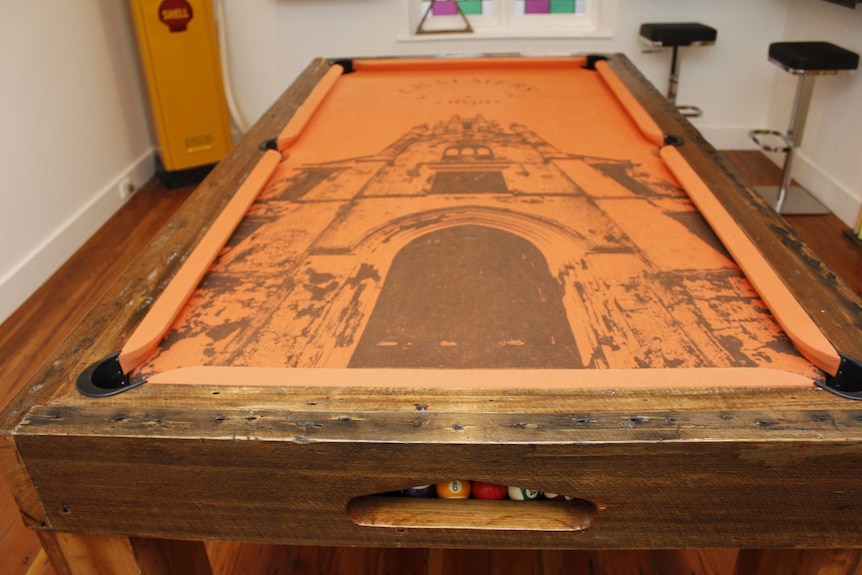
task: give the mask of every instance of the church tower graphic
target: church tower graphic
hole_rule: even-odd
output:
[[[170,370],[172,346],[200,354],[202,364],[284,367],[561,368],[569,369],[755,366],[755,358],[799,356],[777,326],[760,299],[684,193],[671,179],[651,175],[630,161],[573,154],[559,149],[522,124],[504,125],[477,114],[413,127],[374,154],[300,166],[277,176],[263,192],[195,294],[196,305],[179,319],[160,352],[141,372]],[[672,244],[663,240],[669,227],[682,229],[688,241]],[[799,372],[812,370],[800,357]],[[701,247],[693,258],[689,246]]]

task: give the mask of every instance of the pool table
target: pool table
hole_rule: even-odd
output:
[[[581,57],[382,58],[314,61],[220,164],[129,268],[109,284],[84,321],[2,414],[2,465],[26,522],[39,536],[57,573],[210,573],[202,540],[343,546],[590,549],[743,548],[737,572],[768,573],[776,558],[841,548],[824,561],[796,561],[807,574],[860,566],[862,521],[862,304],[621,54]],[[529,501],[400,497],[401,489],[465,478],[562,494],[567,498]]]

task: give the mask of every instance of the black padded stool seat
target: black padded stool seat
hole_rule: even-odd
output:
[[[656,46],[685,46],[711,44],[715,42],[717,37],[717,32],[714,28],[698,23],[645,23],[640,26],[640,36]]]
[[[675,22],[673,23],[643,23],[640,28],[640,38],[649,45],[658,48],[670,47],[672,52],[671,63],[667,96],[671,103],[676,104],[676,97],[679,80],[680,63],[681,57],[680,48],[690,46],[703,46],[715,44],[718,32],[713,28],[700,23],[684,22]],[[677,110],[683,115],[689,117],[699,117],[703,112],[695,106],[677,106]]]
[[[770,44],[768,55],[771,61],[789,71],[797,71],[796,73],[823,71],[854,70],[858,68],[859,60],[859,55],[853,52],[827,42],[779,42]]]

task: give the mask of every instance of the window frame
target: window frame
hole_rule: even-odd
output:
[[[405,0],[407,7],[409,34],[399,39],[407,41],[434,41],[459,39],[532,38],[593,38],[612,37],[618,0],[585,0],[585,11],[581,14],[539,14],[519,15],[515,13],[515,0],[494,0],[494,9],[491,15],[470,15],[466,16],[474,32],[447,32],[415,34],[424,13],[421,0]],[[441,29],[446,30],[459,30],[464,28],[464,23],[460,16],[439,16],[427,19],[423,26],[425,30]]]

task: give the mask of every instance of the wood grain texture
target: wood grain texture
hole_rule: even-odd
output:
[[[141,573],[152,575],[171,575],[181,573],[200,575],[212,575],[211,565],[203,542],[197,541],[176,541],[160,539],[132,538],[130,540],[136,562]]]
[[[57,575],[84,575],[92,573],[104,573],[108,575],[135,575],[139,573],[134,557],[132,547],[128,539],[123,537],[94,537],[76,534],[44,531],[38,531],[39,537],[43,547],[50,558],[52,567]]]
[[[699,551],[673,550],[658,552],[636,551],[601,551],[545,550],[541,551],[453,549],[379,549],[312,547],[292,547],[244,545],[233,561],[216,573],[229,574],[323,574],[338,573],[342,575],[507,575],[728,575],[732,575],[737,552],[733,550],[703,550]],[[211,549],[223,544],[211,544]]]
[[[41,542],[52,558],[51,568],[58,575],[89,575],[97,573],[101,575],[135,575],[142,573],[149,575],[170,575],[177,574],[212,575],[211,567],[203,542],[192,542],[116,537],[96,537],[67,533],[40,531],[39,535]]]
[[[24,573],[37,561],[37,557],[40,551],[40,545],[35,533],[28,529],[20,519],[17,508],[12,505],[2,508],[5,527],[0,534],[0,570],[13,575]],[[2,489],[11,503],[12,497],[5,485]]]
[[[154,179],[137,192],[114,217],[93,234],[91,238],[17,310],[0,327],[0,370],[4,375],[0,389],[0,404],[5,406],[89,310],[91,304],[106,287],[104,279],[117,276],[159,230],[167,218],[182,204],[192,188],[168,190]],[[38,570],[46,561],[43,553],[37,558],[40,547],[36,534],[26,528],[4,476],[0,481],[0,524],[4,526],[0,543],[0,555],[3,559],[3,573],[19,575],[28,570]],[[45,567],[47,574],[53,571]]]
[[[164,524],[133,500],[162,491],[168,479],[182,478],[179,489],[189,507],[215,503],[238,504],[263,515],[229,514],[215,506],[211,522],[238,521],[230,527],[202,527],[211,536],[235,534],[254,541],[300,541],[293,522],[293,533],[263,534],[261,526],[289,511],[302,527],[302,542],[339,543],[320,520],[356,496],[387,490],[398,482],[423,483],[428,476],[427,457],[446,462],[433,472],[442,480],[452,473],[495,474],[512,481],[528,480],[542,469],[546,488],[560,492],[575,489],[607,507],[583,544],[593,551],[531,551],[518,559],[492,550],[410,552],[417,572],[435,572],[428,566],[489,565],[497,552],[527,569],[535,569],[537,553],[543,565],[580,564],[594,572],[660,572],[656,553],[621,554],[618,564],[603,547],[637,539],[653,548],[674,540],[687,545],[859,545],[858,480],[846,473],[848,462],[859,461],[859,409],[815,389],[801,393],[674,390],[668,393],[626,392],[573,394],[552,403],[527,393],[494,398],[481,394],[394,393],[390,390],[306,390],[296,394],[263,396],[241,389],[164,390],[164,396],[142,387],[138,393],[90,405],[69,394],[70,376],[86,363],[110,352],[146,308],[147,291],[165,283],[181,254],[199,236],[188,229],[205,224],[219,184],[242,178],[242,165],[249,166],[256,152],[246,145],[247,165],[240,158],[218,171],[118,283],[109,286],[96,314],[92,314],[34,379],[35,388],[5,412],[4,429],[16,432],[14,447],[22,448],[44,479],[67,473],[95,482],[65,492],[46,490],[45,511],[34,510],[32,525],[108,532],[141,523],[144,536],[201,532],[159,495],[151,496],[153,508],[169,509]],[[392,564],[377,548],[364,556],[327,547],[257,547],[230,547],[278,570],[286,564],[333,572],[333,565],[365,565],[368,573]],[[539,547],[572,546],[571,540],[528,540],[515,536],[498,540],[410,534],[417,545]],[[286,482],[345,485],[339,497],[323,494],[321,501],[297,502],[278,488]],[[302,85],[273,109],[270,126],[281,124],[302,91]],[[394,544],[388,536],[366,535],[343,523],[354,544]],[[246,486],[272,485],[264,501],[229,486],[235,481]],[[141,475],[142,483],[123,495],[115,478]],[[147,438],[141,467],[132,464],[135,437]],[[772,513],[779,502],[791,526],[782,534]],[[829,276],[805,257],[802,265],[828,286]],[[509,457],[527,462],[531,470],[498,464]],[[671,507],[661,495],[680,488],[681,498]],[[130,295],[142,307],[131,310],[115,302]],[[303,81],[310,84],[323,65],[317,62]],[[821,519],[808,519],[812,501],[817,501]],[[269,461],[264,470],[248,470],[251,461]],[[282,559],[265,558],[268,549],[280,549]],[[344,469],[344,458],[357,465],[353,473]],[[340,445],[352,437],[358,443],[346,450]],[[108,517],[105,502],[114,505],[115,518]],[[643,500],[633,509],[626,505],[635,496]],[[699,554],[705,573],[711,562]]]
[[[53,568],[44,550],[45,549],[40,549],[34,560],[27,570],[25,575],[56,575],[57,573]]]
[[[862,551],[850,549],[842,550],[827,550],[823,549],[806,551],[796,550],[741,550],[734,575],[768,575],[779,573],[794,575],[862,575]]]
[[[526,505],[517,501],[486,501],[471,499],[467,501],[376,496],[364,496],[351,501],[348,506],[348,514],[354,523],[364,526],[406,528],[441,528],[530,531],[578,531],[588,528],[597,514],[595,507],[588,502],[580,500],[569,502],[539,501]]]
[[[839,277],[858,295],[862,293],[862,243],[853,239],[850,229],[833,213],[816,215],[782,215],[784,219],[827,266],[833,273]],[[777,165],[765,160],[764,156],[756,151],[743,151],[721,151],[731,165],[742,175],[744,180],[749,187],[755,186],[774,185],[782,179],[781,169]]]
[[[17,439],[33,473],[48,480],[40,492],[53,528],[67,530],[137,530],[150,536],[181,538],[204,535],[208,538],[293,543],[380,545],[506,546],[607,548],[632,545],[661,548],[684,543],[686,547],[807,545],[824,547],[854,544],[859,527],[856,479],[841,471],[848,462],[859,458],[859,446],[848,440],[847,429],[862,417],[861,408],[834,410],[835,398],[813,388],[790,397],[774,389],[741,395],[673,392],[678,411],[663,409],[664,394],[629,391],[558,394],[554,405],[530,412],[538,394],[517,394],[511,397],[447,392],[382,395],[346,389],[247,394],[246,403],[213,411],[141,407],[141,399],[158,392],[144,386],[137,400],[129,393],[96,404],[70,397],[63,405],[32,412]],[[462,533],[360,529],[347,518],[346,505],[354,497],[452,478],[466,477],[519,486],[540,480],[535,488],[577,496],[605,507],[592,527],[577,534]],[[42,425],[53,425],[64,419],[68,430],[102,428],[101,438],[43,435]],[[778,531],[771,501],[779,501],[786,517],[805,516],[811,500],[820,502],[817,516],[786,524]],[[180,406],[186,393],[212,397],[213,389],[177,390]],[[49,486],[55,473],[72,480],[60,491]],[[147,450],[135,449],[135,435],[147,435]],[[139,506],[140,499],[163,511],[155,516]],[[118,485],[116,478],[132,473],[136,481]],[[193,512],[203,504],[212,509],[205,517]],[[281,485],[304,485],[303,491],[276,488]],[[371,416],[386,401],[387,415]],[[297,521],[308,526],[299,533],[293,526]],[[381,435],[400,438],[381,443]]]

